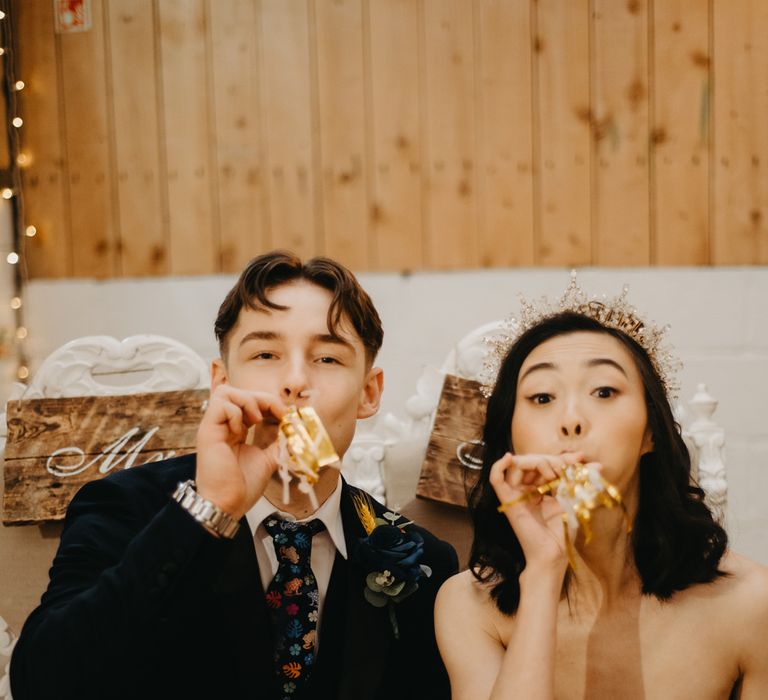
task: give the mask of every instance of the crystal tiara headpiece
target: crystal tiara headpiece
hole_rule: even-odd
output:
[[[535,302],[530,302],[521,294],[521,310],[518,317],[510,316],[505,320],[504,326],[498,333],[484,339],[488,346],[481,375],[482,392],[486,397],[490,396],[502,363],[512,345],[524,332],[559,313],[568,312],[578,313],[595,320],[605,327],[621,331],[638,343],[647,353],[664,386],[668,398],[676,400],[679,387],[677,375],[682,365],[664,338],[670,326],[660,327],[644,318],[627,300],[628,286],[624,285],[621,294],[611,300],[606,297],[588,296],[577,283],[577,273],[572,269],[570,282],[559,302],[555,303],[544,297]]]

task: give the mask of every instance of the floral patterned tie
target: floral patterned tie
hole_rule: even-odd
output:
[[[306,523],[297,523],[270,517],[263,524],[272,537],[278,562],[278,569],[266,592],[266,601],[271,613],[275,635],[275,668],[278,675],[282,700],[294,700],[308,681],[314,663],[319,600],[317,583],[310,565],[312,537],[326,527],[320,520],[313,520]]]

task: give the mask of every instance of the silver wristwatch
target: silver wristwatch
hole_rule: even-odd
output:
[[[234,538],[240,527],[240,523],[213,503],[199,495],[195,490],[196,485],[193,479],[179,483],[172,497],[186,511],[209,532],[215,536],[230,539]]]

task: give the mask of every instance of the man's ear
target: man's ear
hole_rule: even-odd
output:
[[[377,367],[373,367],[367,372],[365,383],[361,392],[357,416],[358,419],[368,418],[374,415],[379,409],[383,388],[384,381],[383,370]]]
[[[228,376],[226,367],[224,361],[220,358],[216,358],[212,360],[211,367],[211,393],[220,385],[228,383]]]

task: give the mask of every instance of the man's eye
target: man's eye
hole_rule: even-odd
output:
[[[253,355],[251,359],[260,359],[267,360],[276,358],[276,355],[274,353],[265,351],[266,352],[260,352]]]
[[[598,398],[610,398],[616,394],[617,390],[612,387],[605,386],[607,387],[600,387],[593,392]]]
[[[322,363],[323,364],[339,364],[339,362],[336,358],[329,356],[322,356],[318,358],[318,362]]]
[[[548,404],[554,398],[552,395],[545,393],[538,393],[529,397],[529,400],[535,404],[540,405]]]

